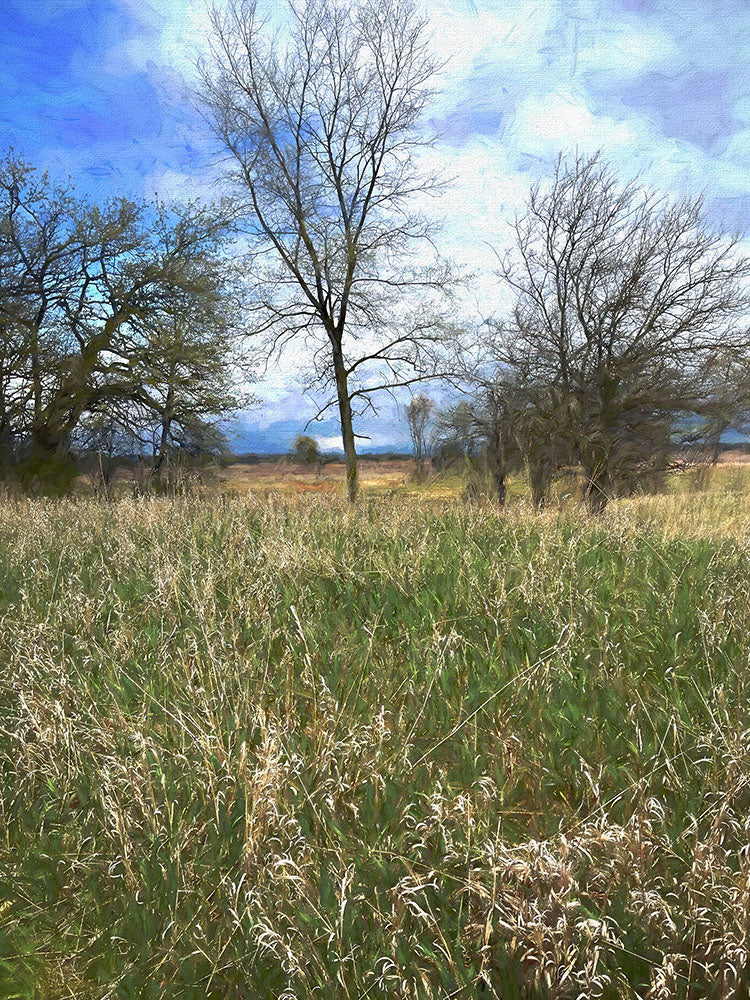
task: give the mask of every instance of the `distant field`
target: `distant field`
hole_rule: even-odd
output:
[[[306,494],[345,494],[346,475],[344,461],[327,461],[319,470],[314,466],[307,466],[284,455],[251,462],[235,461],[223,467],[209,467],[206,475],[208,490],[218,487],[221,492],[267,494],[279,491],[287,495]],[[373,458],[360,461],[359,472],[362,492],[372,495],[417,495],[424,498],[456,498],[465,490],[465,471],[459,463],[447,470],[436,472],[428,462],[426,480],[420,484],[414,483],[414,463],[411,458]],[[726,450],[716,467],[697,467],[690,471],[667,477],[666,491],[689,492],[699,490],[750,490],[750,455],[738,450]],[[572,477],[555,485],[554,491],[557,498],[576,498],[582,485]],[[528,492],[524,477],[514,477],[509,483],[510,498],[524,499]],[[134,475],[129,469],[119,468],[116,474],[117,489],[124,492],[130,484]],[[80,476],[78,484],[79,492],[86,493],[92,490],[85,476]]]
[[[345,491],[346,473],[344,462],[330,462],[324,465],[319,474],[315,468],[280,458],[251,464],[234,463],[219,472],[220,478],[227,488],[242,490],[265,489],[276,486],[291,492],[341,492]],[[384,459],[360,463],[359,470],[363,488],[384,490],[403,487],[411,482],[414,466],[410,459],[394,460]]]
[[[202,498],[6,502],[0,506],[0,998],[329,998],[566,997],[746,997],[750,922],[750,469],[727,462],[706,481],[673,480],[667,494],[617,501],[595,522],[571,504],[535,516],[517,493],[507,512],[459,501],[460,481],[444,477],[417,491],[400,463],[384,463],[379,490],[367,481],[361,508],[350,513],[336,490],[295,490],[319,481],[269,468],[266,496],[241,484],[262,481],[257,465],[228,470],[224,491]]]
[[[319,470],[283,457],[250,464],[236,462],[221,470],[218,477],[225,489],[241,491],[262,491],[276,488],[288,493],[344,493],[346,477],[344,462],[329,462]],[[410,458],[397,459],[373,459],[360,462],[359,469],[362,488],[367,493],[406,492],[445,497],[460,495],[464,487],[464,475],[460,465],[438,474],[428,466],[426,481],[417,488],[413,482],[414,464]],[[699,467],[686,473],[672,476],[668,487],[681,491],[704,487],[750,489],[750,455],[738,450],[726,450],[716,467],[707,469]],[[527,488],[521,476],[510,483],[511,496],[526,496]],[[557,485],[556,494],[565,494],[571,483]]]

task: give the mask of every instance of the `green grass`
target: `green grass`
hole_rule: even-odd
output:
[[[594,522],[575,511],[535,515],[419,498],[366,499],[354,515],[337,498],[96,501],[6,503],[0,513],[0,997],[243,998],[514,996],[745,997],[750,901],[750,701],[750,518],[731,490],[710,493],[623,500]]]

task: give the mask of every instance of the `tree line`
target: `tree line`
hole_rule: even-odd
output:
[[[424,122],[440,68],[432,57],[426,21],[411,0],[311,0],[290,4],[285,32],[273,32],[256,0],[235,0],[212,11],[208,54],[201,63],[195,99],[223,157],[225,198],[219,205],[139,203],[117,198],[98,208],[10,154],[0,173],[0,429],[3,460],[27,485],[65,476],[74,444],[112,427],[150,451],[157,471],[171,451],[217,448],[221,420],[244,403],[239,348],[260,343],[268,361],[292,343],[306,347],[307,385],[320,401],[319,418],[334,409],[341,425],[350,500],[358,495],[356,420],[387,393],[413,391],[410,420],[419,466],[425,461],[423,383],[444,380],[464,393],[462,404],[440,417],[446,434],[486,454],[501,502],[508,474],[525,468],[536,505],[543,505],[556,475],[572,466],[582,469],[591,510],[673,463],[683,443],[715,448],[727,427],[743,425],[750,397],[747,326],[749,262],[738,240],[710,227],[700,199],[670,199],[618,176],[601,155],[560,157],[550,182],[534,187],[512,228],[509,249],[496,251],[496,287],[512,297],[511,307],[471,320],[461,306],[465,279],[436,249],[436,227],[425,212],[426,200],[445,194],[445,181],[425,170],[423,153],[436,143]]]

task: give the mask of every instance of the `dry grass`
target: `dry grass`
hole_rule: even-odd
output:
[[[520,502],[505,514],[440,498],[369,498],[352,514],[337,496],[219,496],[211,499],[11,502],[0,507],[0,996],[26,998],[437,997],[746,997],[750,914],[750,724],[747,682],[750,644],[750,518],[732,477],[709,490],[619,501],[596,523],[569,509],[535,516]]]
[[[313,492],[327,493],[346,493],[346,473],[344,462],[328,462],[318,471],[314,465],[306,466],[288,458],[281,457],[274,460],[261,461],[251,464],[240,462],[232,463],[221,470],[219,477],[223,489],[232,492],[252,493],[278,490],[290,495]],[[361,461],[359,468],[361,487],[367,493],[375,493],[408,487],[413,477],[414,463],[408,459],[380,459]]]

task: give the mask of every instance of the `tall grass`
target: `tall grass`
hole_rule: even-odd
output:
[[[412,499],[368,500],[354,515],[334,498],[96,501],[6,503],[0,511],[0,996],[23,998],[320,998],[498,996],[729,997],[745,995],[750,905],[750,725],[747,688],[750,641],[750,519],[729,491],[618,502],[596,523],[574,512],[536,515]]]

